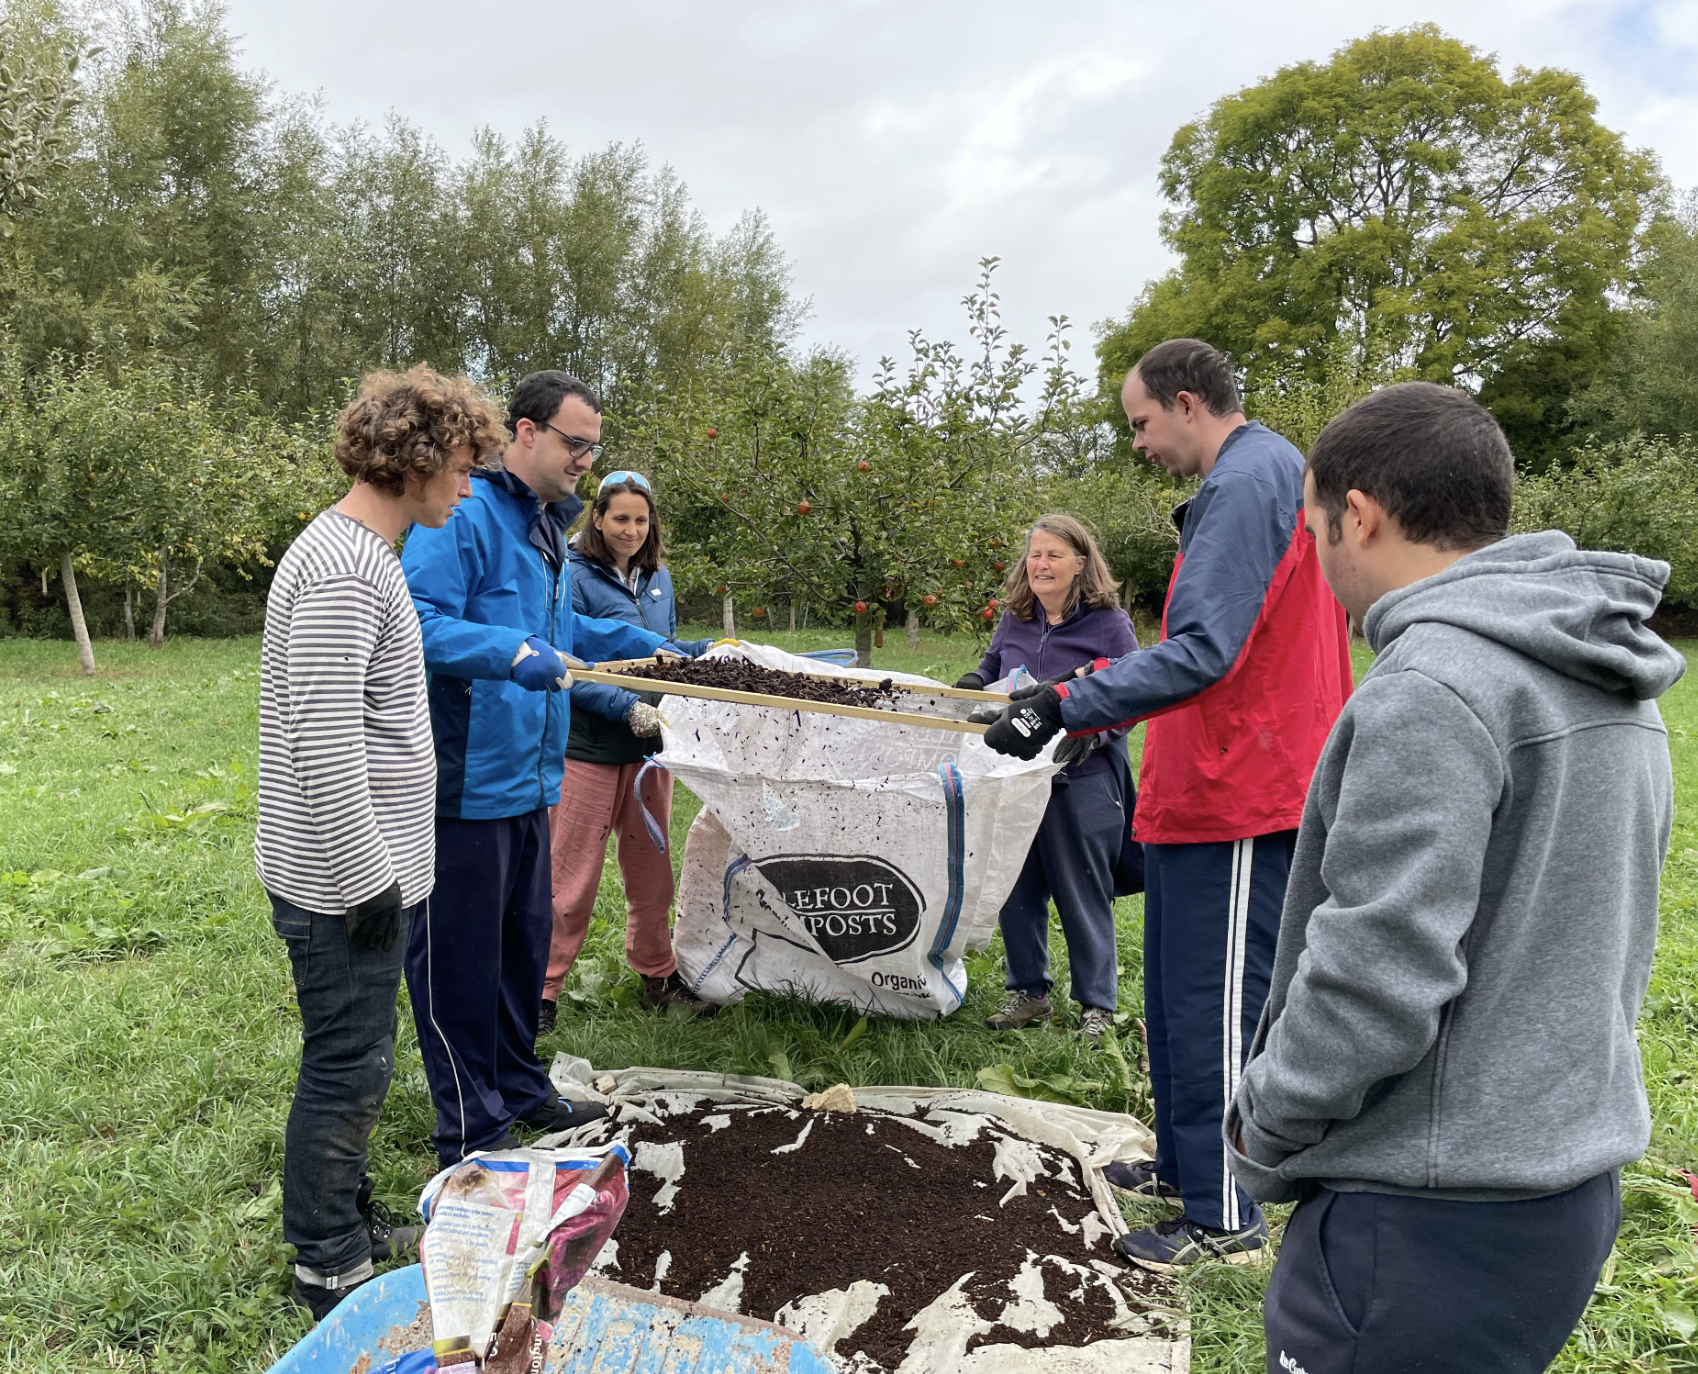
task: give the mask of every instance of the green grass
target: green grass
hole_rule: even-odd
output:
[[[101,676],[83,680],[69,644],[0,641],[0,1293],[0,1357],[14,1370],[263,1370],[307,1328],[285,1301],[286,1255],[279,1233],[280,1146],[299,1046],[287,966],[252,870],[257,641],[172,641],[159,652],[112,642],[97,645]],[[759,997],[707,1024],[645,1012],[622,960],[622,899],[610,860],[591,935],[544,1053],[564,1049],[607,1067],[638,1063],[782,1075],[806,1084],[896,1082],[973,1085],[980,1070],[1001,1063],[1097,1106],[1144,1109],[1141,1080],[1059,1031],[997,1039],[977,1024],[1000,998],[1000,949],[969,960],[972,990],[962,1013],[941,1024],[868,1022],[846,1011]],[[1679,810],[1664,890],[1663,934],[1640,1037],[1656,1124],[1650,1154],[1627,1173],[1627,1221],[1605,1282],[1559,1369],[1698,1371],[1689,1322],[1698,1305],[1698,1267],[1690,1228],[1698,1213],[1675,1169],[1698,1168],[1698,709],[1698,684],[1682,683],[1663,701],[1675,748]],[[1261,1371],[1259,1299],[1266,1272],[1219,1266],[1189,1278],[1198,1371]],[[406,1209],[433,1168],[428,1097],[405,1010],[396,1079],[373,1144],[379,1194]],[[977,660],[972,639],[924,637],[915,656],[894,632],[878,664],[952,678]],[[1139,1006],[1139,900],[1119,904],[1122,1009]],[[795,648],[836,647],[841,632],[762,635]],[[675,857],[697,803],[680,789],[673,825]],[[1058,931],[1053,942],[1063,983],[1066,956]]]

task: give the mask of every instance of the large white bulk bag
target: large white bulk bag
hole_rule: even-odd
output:
[[[700,997],[724,1004],[755,987],[850,1003],[864,1011],[907,1018],[950,1014],[967,992],[962,953],[988,944],[999,910],[1019,874],[1050,797],[1053,746],[1029,763],[994,753],[976,733],[671,695],[663,700],[664,751],[656,758],[705,803],[686,840],[674,941],[679,971]],[[710,651],[791,670],[937,686],[926,678],[833,668],[769,648],[738,645]],[[944,708],[964,715],[962,702]]]

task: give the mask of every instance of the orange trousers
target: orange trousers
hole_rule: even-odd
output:
[[[626,956],[629,966],[641,975],[665,977],[676,971],[668,919],[676,890],[670,856],[659,853],[648,833],[632,787],[643,763],[620,765],[565,760],[560,804],[550,807],[553,927],[543,998],[556,1002],[567,974],[582,948],[592,917],[610,834],[617,833],[617,856],[626,894]],[[659,826],[669,834],[673,778],[669,772],[658,768],[644,781],[644,800]]]

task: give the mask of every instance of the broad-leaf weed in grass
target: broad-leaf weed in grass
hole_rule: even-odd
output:
[[[67,644],[0,641],[0,1185],[0,1360],[22,1371],[256,1371],[266,1369],[308,1326],[287,1303],[279,1192],[283,1132],[299,1051],[299,1025],[283,950],[272,932],[251,856],[257,745],[257,640],[99,646],[100,678],[85,683]],[[981,1024],[1003,999],[1001,944],[968,959],[968,1005],[944,1022],[896,1022],[761,994],[707,1022],[647,1008],[623,956],[624,900],[611,850],[590,935],[541,1051],[580,1054],[599,1067],[650,1065],[782,1076],[815,1091],[837,1082],[978,1086],[982,1074],[1024,1091],[1040,1084],[1092,1106],[1148,1112],[1135,1018],[1141,1011],[1141,901],[1118,903],[1121,1012],[1117,1044],[1095,1052],[1066,1024],[998,1037]],[[1625,1177],[1623,1234],[1561,1371],[1698,1371],[1689,1320],[1698,1310],[1690,1194],[1678,1170],[1698,1165],[1698,865],[1698,754],[1698,683],[1682,683],[1663,703],[1674,737],[1680,808],[1664,893],[1664,931],[1640,1033],[1654,1120],[1651,1150]],[[1263,1365],[1259,1307],[1268,1267],[1207,1266],[1186,1278],[1196,1370],[1258,1374]],[[430,1108],[404,993],[396,1077],[371,1147],[379,1196],[404,1212],[433,1170]],[[951,680],[977,663],[979,644],[927,635],[911,658],[897,633],[878,663]],[[840,646],[843,635],[819,631],[769,636],[793,650]],[[675,862],[698,803],[679,787],[672,830]],[[1058,931],[1052,938],[1058,991],[1067,987],[1066,949]],[[1128,1206],[1129,1219],[1144,1225],[1167,1211]]]

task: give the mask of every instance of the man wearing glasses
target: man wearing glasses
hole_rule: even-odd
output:
[[[583,507],[574,489],[600,453],[601,405],[591,389],[561,371],[527,375],[510,398],[506,422],[510,437],[499,467],[475,471],[472,492],[442,529],[414,527],[401,560],[421,628],[437,766],[435,889],[413,930],[405,966],[420,1046],[436,1110],[435,1145],[444,1167],[476,1151],[513,1147],[515,1128],[549,1133],[604,1116],[601,1106],[560,1098],[534,1050],[552,927],[549,806],[560,798],[569,716],[570,655],[591,661],[649,656],[670,642],[663,635],[620,621],[574,616],[565,535]]]

